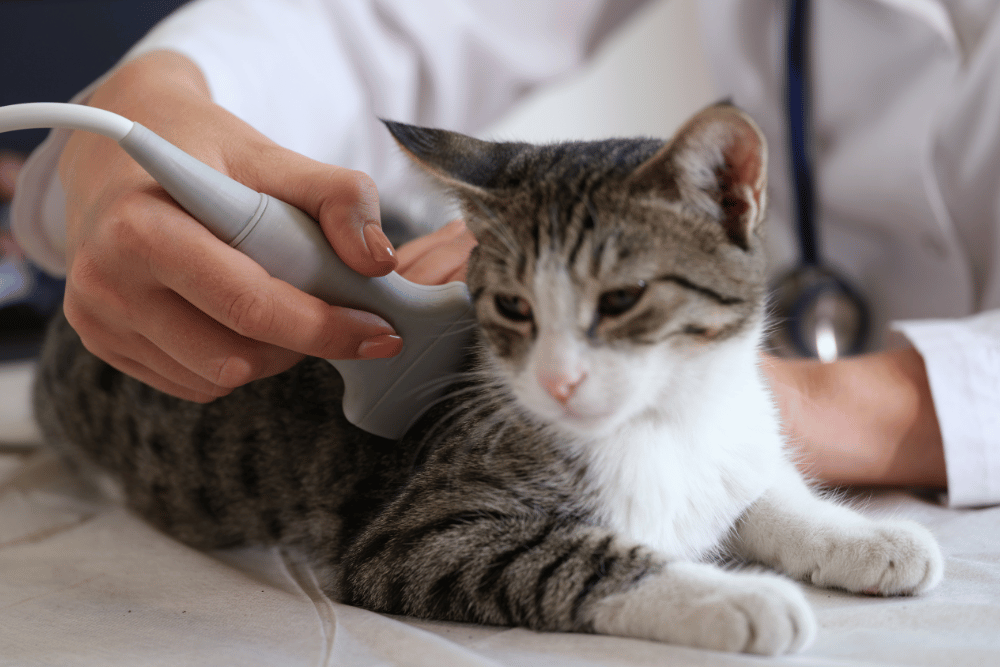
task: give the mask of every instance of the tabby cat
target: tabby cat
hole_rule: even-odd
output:
[[[874,521],[815,495],[789,461],[774,405],[757,364],[764,319],[765,269],[762,241],[767,156],[764,140],[754,123],[733,107],[719,104],[696,115],[669,141],[631,139],[545,145],[484,142],[454,133],[387,122],[403,150],[454,193],[479,244],[470,258],[467,278],[480,329],[466,368],[443,399],[398,442],[378,438],[349,425],[341,411],[342,381],[327,362],[310,358],[281,375],[253,383],[205,406],[172,398],[125,376],[88,353],[63,318],[49,333],[36,388],[36,411],[48,441],[72,463],[116,478],[131,508],[177,539],[205,550],[252,543],[278,543],[292,547],[330,576],[326,591],[336,599],[380,612],[444,620],[639,637],[720,650],[775,654],[801,650],[813,638],[817,624],[798,585],[778,574],[719,567],[720,560],[760,563],[811,584],[886,595],[919,593],[935,585],[942,576],[942,555],[928,530],[906,521]]]

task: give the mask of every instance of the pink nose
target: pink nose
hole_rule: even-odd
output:
[[[586,373],[581,373],[574,377],[563,375],[548,376],[540,378],[540,383],[545,390],[550,395],[561,404],[565,405],[569,400],[586,377]]]

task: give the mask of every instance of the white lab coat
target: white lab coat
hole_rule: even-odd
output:
[[[924,357],[944,441],[951,505],[968,506],[1000,503],[1000,179],[1000,7],[997,2],[939,2],[935,0],[819,0],[812,3],[813,136],[816,143],[816,179],[823,250],[827,257],[850,275],[870,300],[879,336],[893,328],[902,332]],[[704,40],[722,91],[757,118],[769,140],[771,197],[770,250],[774,268],[793,266],[797,252],[789,214],[791,206],[783,106],[785,3],[772,0],[707,0],[701,3]]]
[[[959,507],[1000,503],[1000,186],[1000,19],[996,2],[919,0],[824,0],[813,3],[813,78],[821,232],[825,255],[861,285],[873,307],[878,337],[894,325],[924,356],[945,443],[950,503]],[[282,145],[319,160],[363,170],[374,177],[384,198],[410,198],[404,166],[376,118],[380,116],[471,132],[485,128],[532,89],[579,66],[640,1],[562,0],[369,0],[201,0],[187,6],[147,36],[132,55],[162,47],[182,52],[201,66],[216,100]],[[702,15],[705,40],[722,92],[757,118],[769,140],[772,212],[770,250],[776,272],[795,262],[795,241],[788,219],[789,206],[781,96],[783,85],[784,3],[777,0],[703,0]],[[62,195],[53,168],[66,133],[55,133],[25,169],[14,212],[14,232],[33,258],[52,272],[64,271]]]

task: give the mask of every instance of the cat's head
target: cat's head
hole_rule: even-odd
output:
[[[765,292],[765,269],[760,225],[765,210],[766,150],[762,133],[748,117],[729,105],[717,105],[697,114],[670,141],[627,139],[542,145],[485,142],[452,132],[386,123],[404,151],[456,194],[467,224],[479,242],[470,259],[467,279],[482,330],[488,363],[497,369],[524,408],[544,422],[576,435],[602,434],[651,409],[669,412],[671,401],[689,391],[728,348],[755,349],[760,330]]]

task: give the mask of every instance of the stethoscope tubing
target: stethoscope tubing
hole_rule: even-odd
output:
[[[807,322],[813,322],[821,300],[833,298],[838,301],[839,307],[848,309],[855,324],[852,331],[834,356],[859,353],[865,349],[869,324],[868,309],[863,294],[823,260],[817,221],[817,209],[811,124],[810,27],[810,0],[789,0],[786,40],[786,76],[785,103],[793,197],[793,208],[799,248],[799,265],[781,280],[776,288],[779,293],[782,287],[793,291],[782,300],[786,307],[785,318],[779,325],[784,327],[793,346],[800,355],[813,356],[816,351],[810,343],[816,336],[816,330],[808,330]]]
[[[810,109],[811,92],[809,72],[809,0],[790,0],[786,45],[786,108],[791,169],[793,180],[794,202],[801,264],[812,266],[818,265],[820,260],[818,235],[815,217],[815,186],[812,166],[813,160],[811,144]]]

